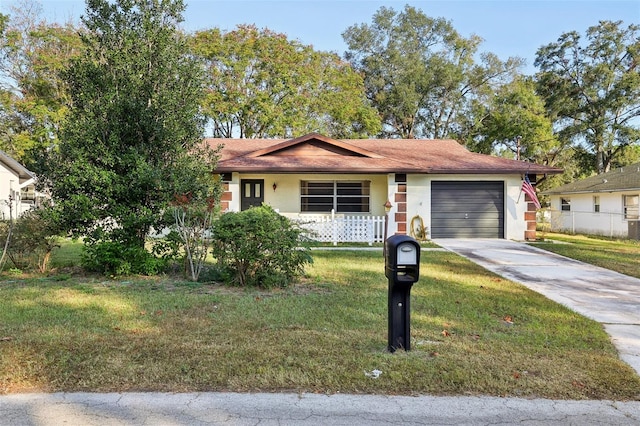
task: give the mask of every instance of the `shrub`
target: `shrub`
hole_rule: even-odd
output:
[[[168,263],[168,259],[164,258],[159,258],[150,253],[143,247],[118,241],[104,240],[98,241],[89,241],[85,243],[84,251],[82,255],[82,265],[87,271],[98,272],[107,275],[128,275],[133,274],[150,275],[154,275],[164,271],[167,267]]]
[[[221,269],[230,277],[227,281],[231,284],[242,286],[275,287],[285,287],[304,272],[304,266],[312,261],[308,245],[301,237],[302,230],[286,218],[275,212],[271,207],[263,205],[240,212],[231,212],[221,215],[213,226],[213,244],[212,253]]]
[[[44,273],[47,269],[52,250],[58,246],[58,239],[61,234],[61,230],[57,225],[51,210],[47,208],[39,208],[25,212],[12,224],[4,221],[0,227],[0,241],[3,248],[9,236],[6,256],[17,269],[34,269]],[[9,238],[10,229],[11,233]]]

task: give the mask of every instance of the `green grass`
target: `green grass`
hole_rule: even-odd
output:
[[[79,260],[83,249],[83,246],[81,242],[68,239],[60,239],[59,246],[53,249],[50,263],[50,267],[54,269],[71,268],[75,267],[79,264]]]
[[[55,277],[7,278],[0,282],[0,392],[53,391],[292,391],[296,392],[515,396],[550,398],[640,400],[640,378],[619,359],[602,326],[516,284],[500,278],[449,252],[424,252],[420,280],[412,290],[411,313],[412,351],[387,353],[387,287],[381,252],[313,251],[315,261],[303,283],[284,290],[268,291],[233,289],[213,284],[197,284],[167,277],[154,279],[130,278],[119,280],[74,276],[58,282]],[[364,373],[377,369],[383,373],[375,380]]]
[[[533,243],[535,246],[561,255],[591,264],[613,270],[634,277],[640,278],[640,269],[639,265],[640,253],[640,241],[614,239],[603,237],[547,233],[544,238],[549,241]]]

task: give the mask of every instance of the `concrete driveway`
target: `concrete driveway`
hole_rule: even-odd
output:
[[[507,279],[520,283],[552,300],[556,301],[585,316],[603,324],[613,343],[620,353],[620,358],[629,364],[640,374],[640,279],[634,278],[605,269],[580,262],[536,248],[528,244],[506,240],[492,239],[435,239],[435,243],[448,250],[456,253]]]

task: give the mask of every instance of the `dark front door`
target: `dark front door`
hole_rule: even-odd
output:
[[[264,180],[258,179],[242,179],[241,182],[241,210],[246,210],[252,207],[256,207],[261,205],[264,201]]]

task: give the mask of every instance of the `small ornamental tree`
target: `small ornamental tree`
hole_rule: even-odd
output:
[[[302,238],[302,230],[288,219],[274,211],[271,207],[265,205],[238,212],[224,213],[213,225],[213,246],[212,253],[222,271],[227,277],[230,284],[242,286],[273,287],[285,287],[304,272],[305,265],[312,262],[309,246]]]
[[[202,202],[194,201],[191,192],[183,195],[177,196],[174,204],[171,208],[171,212],[175,221],[175,227],[184,251],[185,263],[185,267],[190,277],[193,281],[198,281],[201,272],[209,249],[211,240],[208,234],[211,227],[215,214],[215,202],[213,196]]]
[[[222,187],[219,175],[212,174],[211,170],[215,169],[221,147],[213,149],[206,145],[202,145],[192,149],[192,153],[202,160],[198,162],[186,161],[178,166],[184,176],[190,179],[180,181],[176,188],[177,192],[168,210],[173,220],[172,230],[176,233],[184,254],[185,266],[185,271],[193,281],[198,281],[201,272],[202,272],[209,249],[211,240],[210,231],[213,221],[219,211],[218,202],[222,193]]]

